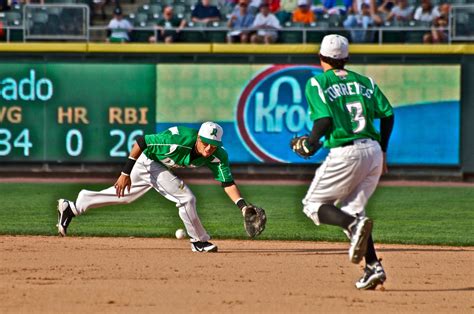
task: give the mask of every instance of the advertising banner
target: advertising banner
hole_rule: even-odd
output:
[[[122,161],[127,154],[137,135],[155,132],[155,85],[156,65],[79,64],[41,64],[34,63],[11,64],[0,64],[0,161],[67,161],[71,162],[104,161]]]
[[[309,134],[313,122],[309,120],[305,95],[305,84],[312,77],[323,72],[318,65],[269,65],[161,64],[157,66],[156,96],[157,130],[160,131],[177,124],[183,124],[198,128],[202,122],[210,120],[220,123],[224,129],[224,144],[233,163],[310,163],[321,162],[327,154],[326,150],[320,150],[313,158],[306,160],[297,157],[289,148],[288,143],[294,135]],[[395,126],[389,147],[388,160],[390,164],[437,165],[459,165],[460,135],[460,65],[356,65],[347,68],[371,77],[387,96],[395,110]]]

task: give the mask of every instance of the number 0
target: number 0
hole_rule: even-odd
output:
[[[66,136],[66,147],[67,153],[71,156],[77,156],[81,154],[83,145],[83,140],[82,135],[80,131],[76,129],[72,129],[70,130],[69,130]],[[72,146],[72,141],[74,136],[77,140],[75,150]]]

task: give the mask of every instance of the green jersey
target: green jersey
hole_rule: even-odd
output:
[[[222,182],[231,182],[233,179],[230,169],[227,153],[223,147],[218,147],[212,155],[207,158],[200,156],[192,160],[191,154],[196,143],[198,134],[197,130],[181,126],[175,126],[157,134],[147,135],[144,136],[147,147],[143,152],[148,158],[160,163],[166,167],[171,168],[192,168],[206,166],[211,170],[216,180]]]
[[[393,110],[388,100],[372,79],[349,70],[330,70],[312,78],[307,82],[305,92],[309,108],[309,115],[312,120],[328,117],[332,118],[332,127],[325,136],[324,147],[330,148],[334,148],[357,139],[369,138],[380,141],[380,135],[377,131],[374,125],[374,119],[386,117],[393,115]]]

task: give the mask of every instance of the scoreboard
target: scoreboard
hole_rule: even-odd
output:
[[[137,136],[155,132],[156,92],[156,65],[146,64],[92,64],[70,63],[20,64],[0,63],[0,161],[43,161],[66,162],[86,162],[121,161],[127,156]]]

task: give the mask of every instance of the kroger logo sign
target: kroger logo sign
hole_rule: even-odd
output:
[[[238,102],[237,111],[237,131],[248,150],[260,161],[273,162],[290,162],[294,161],[303,162],[289,149],[289,142],[295,134],[302,135],[310,132],[313,124],[307,113],[308,107],[305,96],[305,87],[307,80],[323,71],[320,67],[312,66],[276,65],[268,68],[254,77],[244,89]]]

